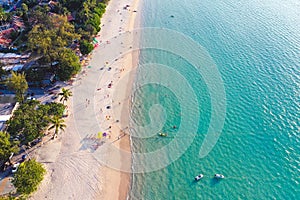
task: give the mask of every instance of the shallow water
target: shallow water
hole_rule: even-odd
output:
[[[147,153],[168,147],[177,138],[183,138],[175,145],[180,149],[180,141],[184,145],[187,138],[192,139],[180,157],[165,167],[156,171],[134,174],[130,195],[130,199],[297,199],[300,195],[300,95],[299,91],[300,79],[300,2],[296,0],[278,1],[219,0],[219,1],[198,0],[184,1],[173,0],[167,1],[152,0],[143,2],[143,19],[145,27],[162,27],[175,30],[193,39],[208,52],[220,72],[224,85],[226,97],[220,101],[226,100],[226,118],[219,140],[206,157],[199,157],[199,152],[210,125],[214,102],[219,100],[213,97],[202,73],[187,60],[170,52],[159,49],[142,49],[140,56],[140,66],[152,63],[164,65],[178,72],[190,86],[197,99],[183,99],[187,91],[184,84],[176,86],[181,95],[176,95],[172,89],[160,84],[159,78],[156,84],[140,85],[143,81],[152,77],[159,77],[162,83],[166,78],[170,86],[180,80],[175,76],[164,77],[159,70],[144,70],[140,68],[136,82],[137,90],[133,107],[133,124],[141,126],[151,125],[151,106],[159,104],[164,112],[154,112],[158,130],[153,126],[146,137],[134,128],[133,151]],[[154,161],[138,160],[135,156],[132,160],[146,168],[161,158]],[[219,182],[213,179],[214,173],[222,173],[227,177]],[[156,37],[156,41],[167,46],[171,45],[168,40]],[[193,178],[200,173],[204,173],[204,178],[199,182],[194,182]],[[196,118],[182,122],[185,115],[181,113],[187,113]],[[165,138],[157,137],[157,132],[164,132],[169,135]],[[191,50],[183,46],[179,49],[183,55]],[[165,156],[166,160],[174,149],[170,148]],[[199,118],[193,106],[196,102]],[[185,126],[184,135],[178,130]]]

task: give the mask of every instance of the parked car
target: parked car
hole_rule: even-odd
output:
[[[58,98],[58,95],[55,95],[50,98],[53,100],[54,100]]]
[[[26,98],[28,99],[26,100],[35,100],[37,99],[31,96]]]
[[[22,161],[25,161],[27,157],[27,155],[25,154],[23,155],[22,156]]]
[[[43,140],[40,138],[38,138],[34,140],[29,144],[32,146],[36,145],[37,144]]]
[[[15,163],[12,168],[12,173],[16,173],[20,164],[19,162],[17,163]]]

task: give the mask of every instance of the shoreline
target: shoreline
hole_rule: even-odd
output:
[[[127,72],[134,71],[134,67],[138,63],[138,59],[132,51],[121,43],[123,42],[130,46],[136,38],[129,34],[130,37],[122,37],[118,38],[119,35],[135,28],[138,24],[140,17],[139,13],[140,5],[140,0],[110,0],[101,21],[101,29],[96,38],[99,42],[99,46],[94,49],[86,66],[82,66],[82,70],[78,75],[73,85],[67,87],[72,91],[73,95],[68,103],[69,107],[69,116],[65,122],[67,126],[64,134],[59,134],[57,139],[43,145],[37,152],[37,161],[42,162],[47,170],[46,175],[38,190],[28,199],[40,199],[118,199],[125,200],[128,196],[131,184],[131,173],[126,173],[107,167],[102,164],[100,156],[115,158],[122,165],[131,165],[132,158],[122,157],[121,153],[117,154],[113,152],[105,152],[105,147],[99,146],[95,147],[93,142],[97,139],[97,133],[106,131],[110,135],[105,143],[110,144],[118,149],[126,150],[131,156],[131,143],[129,133],[124,137],[119,137],[126,129],[119,128],[121,124],[116,123],[117,119],[121,122],[120,118],[128,122],[128,112],[130,104],[128,100],[135,80],[134,77],[126,79]],[[113,116],[111,112],[121,108],[122,117],[114,119],[105,117],[108,115]],[[122,87],[115,88],[119,80],[124,77],[127,81],[126,84],[118,84]],[[121,105],[117,103],[116,98],[123,102]],[[124,9],[124,5],[130,5],[129,9]],[[111,60],[118,58],[117,63]],[[107,65],[108,59],[113,62]],[[112,93],[118,94],[115,99]],[[113,82],[112,87],[107,86]],[[112,109],[107,109],[108,104]],[[99,92],[97,88],[103,88]],[[125,50],[124,55],[120,53]],[[107,40],[111,40],[111,44]],[[127,91],[123,95],[123,91]]]
[[[122,200],[127,199],[130,190],[131,182],[131,173],[124,172],[115,170],[108,167],[102,167],[102,173],[105,177],[103,185],[103,194],[96,198],[107,199],[117,199]],[[123,29],[122,32],[130,31],[134,29],[139,23],[139,17],[135,11],[139,10],[140,6],[140,0],[130,0],[126,2],[122,2],[123,5],[129,5],[130,14],[127,19],[125,19],[126,28]],[[117,63],[123,66],[123,71],[117,79],[121,79],[125,77],[127,72],[132,71],[138,63],[138,56],[133,55],[136,53],[132,52],[131,51],[130,55],[124,57]],[[117,6],[118,0],[111,0],[107,8],[107,15],[103,16],[102,21],[104,25],[108,22],[112,24],[114,19],[110,19],[111,15],[117,11],[122,10],[122,5],[121,7]],[[131,153],[131,141],[130,136],[127,132],[126,135],[114,144],[116,148],[124,150]],[[120,127],[114,123],[109,124],[111,128],[110,137],[113,138],[118,138],[124,130],[120,130]],[[124,86],[125,91],[125,97],[120,97],[125,99],[131,95],[132,87],[134,83],[135,77],[129,77],[126,86]],[[128,118],[128,111],[130,107],[130,102],[124,101],[120,110],[122,118]],[[120,160],[121,164],[127,162],[126,158],[123,159],[120,155]],[[115,98],[111,98],[112,102],[114,102]],[[118,82],[118,80],[111,80],[114,82]],[[116,188],[119,191],[116,194]],[[97,57],[95,53],[93,56]],[[131,37],[128,42],[130,43]],[[114,63],[112,67],[114,69]],[[102,115],[106,115],[103,112]],[[100,33],[101,36],[101,30]]]

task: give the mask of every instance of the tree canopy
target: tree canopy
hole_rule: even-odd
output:
[[[17,144],[16,142],[11,142],[10,139],[10,135],[7,133],[0,131],[0,160],[5,161],[9,157],[11,153],[17,153],[18,149]]]
[[[15,92],[17,101],[22,102],[24,99],[24,95],[26,92],[28,88],[28,85],[26,80],[25,75],[24,73],[16,73],[12,71],[11,77],[8,79],[6,85],[7,85],[9,89],[13,90]]]
[[[83,55],[86,55],[90,53],[94,48],[93,43],[92,45],[89,41],[85,40],[82,40],[80,43],[80,50]]]
[[[63,52],[65,47],[72,44],[73,40],[78,39],[81,37],[77,34],[75,32],[74,26],[68,22],[66,16],[54,15],[50,19],[48,24],[44,24],[40,23],[36,24],[28,34],[28,48],[32,51],[36,52],[40,55],[43,56],[45,61],[51,63],[58,60],[61,52]]]
[[[51,116],[57,116],[60,118],[62,117],[65,107],[62,103],[52,103],[44,105],[39,104],[39,102],[34,100],[25,103],[20,106],[14,113],[13,117],[7,122],[8,125],[7,130],[10,134],[14,136],[19,135],[21,139],[21,144],[26,144],[43,135],[44,131],[49,124]]]
[[[75,41],[79,41],[81,51],[84,56],[93,50],[93,45],[91,44],[93,36],[100,30],[100,21],[102,16],[105,11],[107,0],[61,0],[52,6],[46,6],[38,5],[38,2],[33,0],[23,0],[21,6],[15,13],[23,18],[26,28],[20,36],[18,40],[20,46],[26,44],[27,49],[34,53],[33,55],[40,59],[37,60],[43,65],[49,64],[49,68],[45,69],[57,75],[59,79],[64,81],[69,79],[80,70],[80,64],[79,59],[75,52],[77,48]],[[42,77],[38,76],[32,79],[37,78],[39,82]]]
[[[59,53],[58,65],[56,69],[56,73],[60,79],[61,80],[63,81],[68,80],[74,75],[78,73],[80,71],[81,67],[78,56],[70,49],[64,49]]]
[[[46,171],[42,164],[37,162],[34,160],[30,160],[24,162],[20,164],[17,171],[14,176],[14,178],[12,182],[17,189],[17,193],[28,195],[37,190],[38,186],[41,182],[43,179],[46,172]]]
[[[73,96],[72,95],[72,92],[68,89],[62,88],[61,94],[60,92],[59,94],[61,97],[60,101],[64,102],[63,103],[69,99],[69,97]]]
[[[58,134],[59,129],[60,130],[64,131],[64,128],[67,126],[64,124],[64,120],[58,117],[59,116],[54,116],[54,117],[50,119],[51,124],[52,124],[49,128],[48,130],[54,129],[54,133],[55,135]]]
[[[0,22],[3,23],[1,22],[6,21],[7,17],[7,15],[4,10],[2,6],[0,6]]]

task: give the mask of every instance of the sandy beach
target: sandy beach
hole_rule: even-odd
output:
[[[133,70],[137,64],[138,60],[138,54],[125,52],[130,50],[128,47],[133,39],[138,39],[131,37],[121,37],[122,33],[132,30],[139,24],[139,0],[111,0],[101,21],[101,30],[96,38],[99,45],[92,53],[88,65],[84,67],[73,85],[68,87],[73,92],[73,96],[68,103],[69,112],[69,116],[66,120],[67,127],[64,133],[60,134],[58,138],[43,145],[38,151],[36,157],[38,161],[43,163],[47,170],[47,175],[36,193],[29,199],[81,199],[126,199],[128,191],[130,187],[130,173],[125,173],[99,162],[99,158],[108,156],[113,156],[118,157],[120,163],[129,166],[131,160],[123,159],[121,155],[112,155],[108,152],[104,152],[101,145],[97,142],[97,133],[104,132],[108,135],[103,141],[127,152],[130,153],[130,138],[125,127],[129,117],[128,112],[130,103],[131,89],[134,78],[126,73]],[[120,79],[124,84],[124,78],[127,84],[117,85]],[[126,122],[122,122],[122,118],[127,119]],[[116,90],[122,90],[121,94]],[[118,120],[115,116],[119,116]]]
[[[106,167],[104,172],[105,180],[104,182],[106,186],[105,186],[103,191],[103,195],[99,196],[99,199],[126,199],[128,192],[130,188],[130,182],[131,174],[123,172]],[[125,1],[120,4],[119,1],[114,0],[109,3],[110,9],[117,10],[118,14],[122,8],[123,9],[124,5],[129,5],[128,10],[127,16],[124,18],[128,18],[127,22],[122,21],[122,27],[124,32],[133,30],[139,23],[139,17],[137,13],[132,11],[139,11],[139,0],[133,0]],[[138,58],[136,53],[131,52],[130,54],[127,54],[121,57],[121,59],[116,62],[112,65],[112,68],[116,68],[120,73],[116,76],[114,78],[113,82],[117,82],[119,79],[123,79],[127,74],[125,73],[134,69],[138,62]],[[128,133],[126,129],[121,130],[122,128],[117,124],[113,122],[117,119],[111,119],[108,123],[111,128],[109,132],[112,139],[117,138],[122,135],[122,138],[113,143],[116,147],[124,150],[130,152],[130,138]],[[122,118],[128,118],[129,100],[131,93],[131,87],[133,83],[134,77],[126,77],[127,85],[123,86],[121,89],[126,91],[124,96],[117,98],[120,99],[128,99],[124,101],[119,105],[118,104],[115,99],[112,99],[113,104],[116,106],[121,106],[116,112],[124,112]],[[103,20],[104,24],[108,23],[112,23],[108,17]],[[115,24],[110,24],[115,27],[106,29],[109,30],[116,30]],[[128,41],[123,41],[131,44],[133,38],[129,38]],[[102,117],[106,116],[110,116],[110,113],[104,113]],[[124,129],[129,124],[122,124]],[[111,94],[115,92],[116,91],[111,91]],[[103,107],[103,105],[99,105],[99,107]],[[98,86],[101,87],[102,83]],[[125,159],[123,162],[127,162]],[[114,106],[111,107],[114,109]],[[115,190],[118,189],[118,192]],[[126,134],[124,137],[124,133]]]

